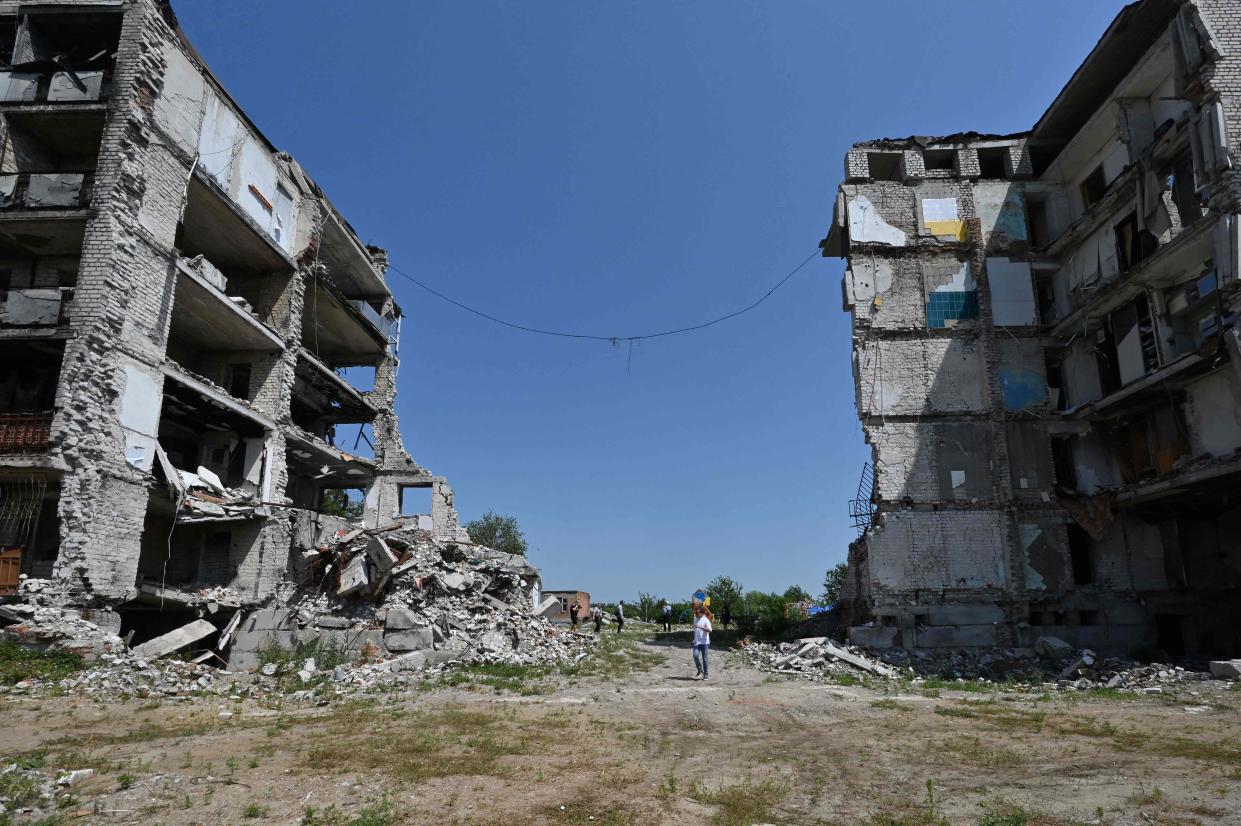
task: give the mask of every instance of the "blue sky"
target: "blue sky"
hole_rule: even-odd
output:
[[[1009,132],[1031,127],[1118,11],[1120,2],[958,0],[952,4],[807,2],[487,2],[343,3],[320,0],[183,0],[174,4],[183,27],[216,74],[274,144],[299,158],[366,241],[388,248],[393,264],[465,303],[531,326],[623,336],[701,322],[752,302],[813,250],[827,227],[847,148],[860,139],[960,131]],[[840,310],[840,260],[815,259],[758,310],[699,333],[621,346],[525,335],[470,316],[390,274],[389,281],[405,312],[398,408],[406,444],[420,463],[451,480],[464,520],[490,509],[518,516],[548,587],[575,587],[609,600],[645,592],[682,597],[720,573],[751,587],[779,591],[795,583],[817,593],[824,569],[843,559],[852,535],[846,507],[868,454],[854,411],[848,316]]]

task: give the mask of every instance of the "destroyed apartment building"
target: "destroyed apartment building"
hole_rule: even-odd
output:
[[[385,281],[385,251],[365,245],[297,161],[274,148],[212,75],[181,33],[169,6],[156,0],[0,1],[0,162],[0,594],[41,589],[43,602],[73,608],[104,631],[129,635],[135,645],[187,624],[209,606],[221,626],[239,609],[269,604],[303,562],[354,526],[330,512],[347,491],[364,504],[359,528],[415,527],[439,543],[468,539],[458,524],[450,488],[413,461],[403,445],[394,408],[401,314]],[[402,514],[406,490],[429,488],[432,514]],[[337,428],[359,425],[353,444],[338,444]],[[367,571],[343,555],[354,588]],[[379,561],[390,568],[411,552],[397,549]]]
[[[1160,651],[1172,657],[1241,652],[1241,305],[1238,241],[1241,236],[1241,4],[1234,0],[1143,0],[1126,5],[1032,130],[1011,136],[970,133],[857,143],[849,152],[823,254],[847,258],[843,305],[851,313],[857,409],[872,456],[850,509],[861,534],[850,549],[844,609],[852,642],[877,647],[1030,646],[1043,634],[1106,652]]]

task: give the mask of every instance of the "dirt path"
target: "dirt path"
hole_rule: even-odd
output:
[[[1085,700],[1076,695],[828,685],[765,675],[749,667],[740,654],[714,651],[710,682],[694,681],[688,644],[632,640],[569,675],[471,673],[411,691],[293,707],[278,702],[206,697],[183,701],[102,703],[76,698],[6,698],[4,753],[55,768],[96,768],[95,776],[73,789],[61,812],[63,823],[479,824],[695,824],[700,823],[877,824],[1188,824],[1241,823],[1241,690]]]

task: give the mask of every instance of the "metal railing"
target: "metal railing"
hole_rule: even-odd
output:
[[[853,526],[860,536],[872,525],[876,507],[873,499],[875,480],[875,474],[873,466],[868,461],[864,465],[859,481],[856,497],[849,501],[849,513]]]
[[[41,413],[28,413],[8,414],[0,413],[0,453],[20,453],[41,452],[47,450],[51,441],[50,436],[53,411]]]

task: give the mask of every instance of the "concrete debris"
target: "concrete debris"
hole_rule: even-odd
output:
[[[1041,636],[1036,641],[1034,646],[1035,650],[1039,655],[1053,659],[1060,659],[1068,656],[1073,652],[1073,647],[1068,643],[1063,640],[1053,636]]]
[[[211,623],[205,620],[199,619],[185,625],[175,630],[134,647],[133,652],[136,656],[154,659],[168,655],[209,637],[217,633],[217,628]]]
[[[1212,673],[1221,680],[1232,679],[1227,668],[1217,668],[1209,673],[1161,663],[1142,664],[1116,657],[1103,657],[1088,649],[1069,653],[1066,657],[1042,657],[1033,649],[957,649],[921,650],[889,649],[873,653],[820,638],[811,638],[776,645],[745,640],[742,650],[759,670],[796,675],[828,683],[842,677],[855,680],[860,672],[889,679],[904,679],[916,685],[924,679],[965,680],[1076,690],[1103,688],[1154,693],[1179,684],[1192,685],[1211,681]],[[1241,675],[1241,661],[1231,661],[1236,664]]]
[[[143,599],[170,601],[173,609],[198,618],[129,649],[121,636],[120,616],[109,612],[105,627],[82,618],[82,612],[41,603],[43,586],[38,581],[24,580],[19,602],[6,605],[0,620],[3,636],[27,646],[75,651],[88,659],[87,669],[54,683],[26,680],[6,690],[19,695],[53,689],[99,696],[172,696],[204,692],[234,696],[260,696],[272,693],[308,698],[326,684],[338,695],[417,680],[415,672],[470,663],[541,664],[577,662],[589,654],[592,639],[562,630],[530,610],[539,575],[526,559],[464,542],[442,540],[424,529],[397,527],[346,531],[319,547],[301,572],[301,585],[290,583],[273,607],[248,612],[234,607],[235,595],[223,588],[186,594],[158,588],[142,591]]]
[[[1241,679],[1241,659],[1211,661],[1209,665],[1210,673],[1218,679],[1235,680]]]

